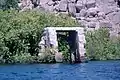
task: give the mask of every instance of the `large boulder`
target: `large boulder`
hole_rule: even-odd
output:
[[[40,0],[40,5],[48,3],[50,0]]]
[[[97,25],[96,22],[88,22],[87,25],[88,28],[96,28]]]
[[[79,12],[81,13],[76,13],[76,17],[75,15],[76,19],[79,19],[81,17],[85,17],[87,14],[86,9],[83,9]]]
[[[39,8],[40,12],[41,11],[40,9],[44,9],[44,11],[48,11],[58,13],[58,14],[61,13],[65,13],[70,14],[75,17],[78,21],[80,23],[91,28],[96,28],[97,25],[98,29],[100,25],[102,27],[106,27],[108,28],[112,26],[113,27],[118,26],[120,23],[120,0],[21,0],[21,3],[20,1],[19,6],[22,11],[30,9],[34,9],[37,5]]]
[[[96,1],[94,0],[87,0],[86,5],[87,8],[95,7],[96,5]]]
[[[107,15],[108,14],[116,11],[117,6],[111,6],[105,5],[101,5],[100,7],[99,5],[99,9],[102,13],[103,12]]]
[[[54,7],[52,6],[47,5],[49,4],[42,4],[41,7],[44,8],[45,11],[50,11],[51,13],[54,9]]]
[[[56,3],[51,0],[49,0],[47,4],[50,6],[52,6]]]
[[[75,16],[76,10],[75,3],[69,3],[68,6],[68,11],[71,15]]]
[[[85,6],[82,1],[83,0],[79,0],[78,2],[77,0],[76,6],[77,12],[80,12],[82,8],[83,10],[85,8]]]
[[[96,2],[98,6],[102,5],[115,6],[116,4],[115,0],[96,0]]]
[[[104,12],[100,12],[97,14],[99,19],[105,19],[106,17],[105,13]]]
[[[115,25],[120,24],[120,12],[116,12],[112,20],[111,18],[111,21],[114,22],[114,24],[117,24]]]
[[[94,8],[89,8],[87,11],[87,16],[90,17],[95,17],[99,11],[100,10],[96,7]]]
[[[84,20],[78,20],[78,23],[82,26],[86,27],[88,22]]]
[[[21,11],[32,10],[34,5],[32,4],[31,0],[22,0],[20,4],[19,2],[19,6],[21,10]]]
[[[68,2],[69,2],[72,3],[70,2],[74,3],[78,0],[68,0]]]
[[[61,0],[59,6],[59,11],[66,12],[67,10],[68,3],[67,0]]]
[[[112,28],[112,24],[108,21],[102,21],[100,22],[99,23],[99,27],[104,28]]]
[[[120,12],[115,12],[113,13],[112,13],[108,15],[107,14],[107,19],[111,21],[112,23],[117,25],[118,24],[120,23]]]
[[[80,11],[80,15],[83,17],[85,17],[87,14],[87,10],[85,9],[83,9]]]
[[[60,53],[56,52],[58,53],[55,53],[55,58],[56,62],[63,62],[63,58],[62,53],[58,52]]]

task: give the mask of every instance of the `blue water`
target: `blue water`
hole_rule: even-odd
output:
[[[93,61],[93,62],[78,64],[41,64],[25,65],[1,65],[0,68],[0,80],[120,80],[120,61]]]

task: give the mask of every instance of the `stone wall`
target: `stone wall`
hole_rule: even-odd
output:
[[[86,40],[85,39],[85,35],[84,28],[78,27],[48,27],[44,29],[44,32],[40,42],[39,45],[41,48],[40,52],[44,52],[45,46],[47,48],[51,48],[51,44],[53,49],[54,48],[56,53],[55,54],[55,58],[57,62],[61,62],[62,60],[61,59],[62,55],[60,51],[59,53],[58,50],[59,45],[58,47],[57,35],[57,31],[63,31],[61,32],[68,31],[69,32],[70,31],[74,31],[78,34],[74,35],[76,36],[76,39],[74,39],[78,42],[74,44],[78,45],[77,46],[76,50],[77,50],[74,55],[76,54],[77,60],[74,59],[76,58],[73,59],[72,57],[73,61],[72,59],[73,62],[74,60],[77,61],[83,62],[85,59],[85,55],[86,51],[84,45],[85,47]]]
[[[120,0],[21,0],[19,4],[21,8],[23,11],[27,9],[31,9],[36,8],[41,10],[41,9],[46,11],[60,13],[68,13],[77,19],[79,23],[80,23],[85,26],[88,30],[92,28],[93,29],[97,29],[101,27],[112,28],[111,33],[114,33],[116,36],[119,32],[120,20]]]

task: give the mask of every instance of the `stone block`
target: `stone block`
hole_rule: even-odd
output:
[[[66,12],[67,10],[68,3],[67,0],[61,0],[59,6],[59,11],[61,11]]]
[[[87,16],[90,17],[95,17],[99,11],[100,10],[96,7],[94,8],[89,8],[87,11]]]
[[[75,3],[77,1],[75,0],[68,0],[69,3]]]
[[[84,48],[84,46],[85,48],[84,43],[80,43],[79,41],[78,45],[79,43],[79,48]]]
[[[107,17],[114,25],[115,23],[115,25],[120,23],[120,10],[119,12],[115,12],[107,15]]]
[[[87,25],[88,28],[95,28],[96,26],[96,22],[89,22]]]
[[[78,34],[78,38],[80,36],[83,36],[85,32],[84,29],[85,28],[81,29],[78,29],[76,30]]]
[[[50,0],[40,0],[40,5],[48,3]]]
[[[96,5],[96,1],[94,0],[87,0],[86,5],[87,8],[95,7]]]
[[[98,18],[92,17],[94,18],[89,18],[89,17],[85,19],[87,22],[98,22]]]
[[[116,4],[115,0],[108,0],[108,6],[116,6]]]
[[[81,56],[85,56],[86,50],[82,48],[79,48],[80,57]]]
[[[77,1],[76,6],[77,11],[80,12],[81,9],[85,8],[85,6],[82,1]]]
[[[74,16],[75,16],[76,10],[75,3],[69,3],[68,6],[68,12]]]
[[[78,17],[75,19],[80,20],[86,20],[86,18],[84,17]]]
[[[82,26],[86,27],[87,25],[87,21],[83,20],[78,20],[78,23]]]
[[[104,12],[99,12],[98,15],[99,18],[101,18],[105,19],[106,16]]]
[[[85,36],[86,35],[78,35],[78,42],[80,43],[84,43],[82,44],[86,43]]]
[[[82,0],[83,4],[85,5],[87,2],[87,0]]]
[[[50,6],[54,5],[56,3],[51,0],[49,0],[47,4]]]
[[[54,6],[54,9],[55,11],[59,11],[59,4],[58,4]]]
[[[63,58],[62,53],[58,52],[60,53],[55,53],[55,58],[56,62],[62,62],[63,60]]]
[[[118,24],[120,24],[120,12],[116,12],[114,16],[113,17],[112,22],[117,25]]]
[[[44,8],[45,11],[50,11],[51,13],[54,9],[54,7],[52,6],[47,5],[49,4],[42,4],[41,7]]]
[[[86,28],[87,31],[95,31],[95,28]]]
[[[82,20],[80,19],[85,18],[86,14],[85,12],[79,12],[81,13],[76,13],[75,16],[77,20]]]
[[[98,7],[100,8],[98,9],[102,12],[103,12],[107,15],[113,12],[115,12],[117,7],[115,6],[102,5]]]
[[[102,21],[100,22],[99,23],[99,27],[106,28],[112,28],[112,24],[108,21]]]
[[[81,14],[80,13],[76,13],[75,16],[78,21],[81,16]]]
[[[80,12],[81,17],[85,17],[87,14],[87,13],[86,9],[82,9]]]

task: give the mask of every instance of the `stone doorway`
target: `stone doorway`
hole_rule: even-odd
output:
[[[61,51],[59,50],[59,46],[60,47],[58,43],[59,43],[58,39],[60,36],[64,36],[64,38],[68,43],[68,44],[70,47],[69,51],[70,55],[70,61],[80,62],[84,61],[85,57],[85,53],[86,53],[84,45],[86,41],[85,40],[84,28],[78,27],[48,27],[44,29],[44,36],[42,37],[42,41],[40,41],[45,43],[42,43],[42,47],[44,48],[47,47],[51,47],[52,44],[52,48],[56,49],[55,58],[56,56],[56,61],[59,62],[61,61],[59,56]],[[62,35],[65,33],[66,33],[66,35]],[[41,45],[40,43],[39,45]],[[72,56],[73,54],[73,58]],[[66,36],[67,35],[69,36]]]
[[[57,32],[56,30],[57,34],[58,48],[58,52],[63,52],[61,53],[65,55],[62,56],[66,55],[64,56],[68,58],[67,61],[68,59],[70,63],[75,62],[81,62],[79,61],[80,59],[80,55],[76,53],[78,53],[78,44],[77,46],[78,42],[77,39],[78,41],[77,36],[77,32],[75,31],[69,30],[71,31],[62,31],[58,30]]]

